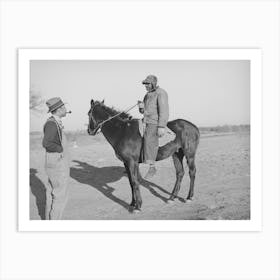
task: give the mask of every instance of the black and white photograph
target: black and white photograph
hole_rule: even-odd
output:
[[[30,153],[30,219],[187,219],[233,219],[237,220],[250,219],[250,61],[244,61],[31,61],[30,68],[30,106],[31,110]],[[55,161],[60,161],[63,166],[65,158],[69,158],[69,168],[60,167]],[[137,110],[143,110],[143,117],[139,116]],[[64,99],[69,103],[64,105]]]
[[[258,70],[254,63],[260,61],[260,51],[255,49],[243,52],[223,50],[228,59],[215,59],[216,50],[210,50],[208,59],[179,59],[180,53],[194,55],[191,50],[161,50],[170,56],[161,60],[163,53],[155,59],[137,58],[137,50],[133,51],[135,59],[79,59],[29,59],[29,119],[30,123],[29,140],[29,220],[134,220],[189,221],[218,220],[251,221],[251,107],[252,73]],[[205,51],[196,51],[196,56],[205,56]],[[157,50],[145,50],[153,55]],[[258,58],[252,62],[252,54]],[[41,50],[33,50],[39,55]],[[27,50],[18,50],[24,54]],[[118,53],[126,50],[114,50]]]

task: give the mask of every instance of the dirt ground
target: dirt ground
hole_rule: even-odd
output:
[[[108,219],[174,220],[178,219],[189,220],[243,220],[250,219],[250,133],[231,133],[229,134],[202,135],[197,153],[196,161],[197,171],[195,185],[194,201],[190,203],[184,203],[182,199],[177,200],[172,204],[167,204],[166,200],[170,195],[175,183],[175,169],[171,158],[157,163],[158,173],[149,181],[141,181],[140,189],[143,201],[141,213],[133,214],[128,211],[131,200],[131,190],[121,161],[116,158],[113,149],[105,139],[100,135],[96,137],[86,136],[76,137],[77,148],[72,141],[70,147],[72,161],[69,184],[69,199],[62,219],[71,220],[85,220]],[[30,161],[30,219],[41,219],[44,215],[45,192],[44,185],[47,181],[44,169],[44,151],[40,145],[41,138],[31,138]],[[179,194],[180,198],[186,198],[189,186],[189,179],[187,166],[184,161],[186,171]],[[141,164],[140,169],[143,176],[147,170],[147,166]],[[170,139],[162,139],[162,144]]]

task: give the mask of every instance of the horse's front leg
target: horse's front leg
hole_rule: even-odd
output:
[[[142,200],[139,187],[138,175],[139,173],[139,165],[133,160],[131,160],[127,165],[127,170],[130,183],[132,190],[132,203],[133,211],[140,211],[141,209],[142,204]],[[135,204],[134,202],[135,200]]]
[[[138,162],[135,162],[134,172],[135,180],[136,196],[136,207],[135,209],[137,210],[141,210],[142,204],[142,199],[140,191],[140,187],[139,180],[140,177],[139,164]]]
[[[132,182],[130,168],[129,170],[128,164],[124,163],[124,164],[128,177],[131,188],[132,194],[132,200],[130,204],[130,206],[134,209],[136,205],[135,193],[135,189],[133,188],[133,184]]]

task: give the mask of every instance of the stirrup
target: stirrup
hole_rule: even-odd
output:
[[[157,171],[155,167],[150,167],[144,178],[146,179],[150,179],[151,178],[155,175]]]

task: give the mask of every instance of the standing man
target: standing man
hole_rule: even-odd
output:
[[[67,146],[67,140],[63,131],[63,125],[61,119],[67,115],[65,105],[60,98],[56,97],[48,100],[46,103],[52,116],[47,120],[44,126],[44,136],[42,144],[46,151],[45,160],[45,168],[48,178],[48,183],[46,189],[46,205],[45,212],[46,220],[60,220],[67,201],[68,191],[68,179],[70,174],[69,163],[69,158]]]
[[[168,96],[166,91],[157,86],[157,77],[153,75],[150,75],[141,83],[145,85],[147,92],[144,98],[143,102],[138,102],[140,113],[144,114],[144,118],[143,120],[146,126],[144,134],[144,162],[150,165],[147,173],[145,177],[147,179],[153,177],[156,173],[155,162],[158,150],[159,142],[158,138],[163,136],[165,133],[166,125],[169,117],[169,113]]]

